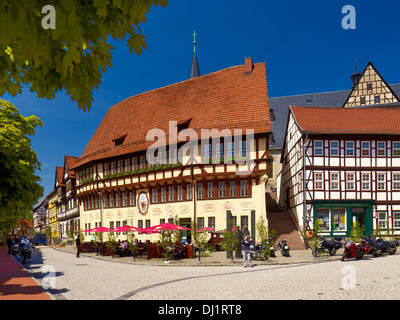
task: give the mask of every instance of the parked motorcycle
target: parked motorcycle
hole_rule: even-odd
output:
[[[312,250],[312,254],[314,257],[318,257],[323,253],[328,253],[332,256],[336,254],[337,250],[341,248],[343,243],[339,242],[343,239],[340,237],[335,237],[335,239],[331,240],[327,240],[323,237],[322,237],[318,245],[315,249]]]
[[[19,249],[19,247],[17,243],[13,243],[11,249],[11,254],[15,256],[17,253],[18,255]]]
[[[387,253],[391,255],[395,254],[397,250],[398,242],[397,240],[393,241],[386,241],[380,238],[377,238],[376,240],[377,254],[376,256],[380,255],[382,253]]]
[[[289,257],[289,253],[290,249],[287,243],[287,240],[285,239],[283,240],[282,241],[282,242],[278,244],[279,249],[280,247],[280,251],[282,255],[282,256],[286,256]]]
[[[362,258],[364,256],[365,252],[364,247],[360,244],[356,244],[352,241],[347,241],[345,244],[344,249],[344,253],[342,254],[341,261],[344,261],[345,258],[355,258],[358,260]]]
[[[363,238],[361,244],[363,246],[365,253],[366,254],[370,254],[376,257],[379,256],[380,252],[380,249],[377,247],[375,239],[369,236]]]
[[[31,247],[30,243],[25,243],[21,249],[21,253],[22,263],[25,264],[27,260],[27,259],[31,258]]]

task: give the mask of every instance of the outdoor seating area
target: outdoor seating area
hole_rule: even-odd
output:
[[[97,241],[83,242],[81,246],[82,253],[91,253],[96,252],[98,255],[124,257],[131,256],[135,259],[137,258],[142,259],[165,258],[167,254],[175,260],[186,258],[193,258],[194,249],[192,244],[178,241],[173,244],[170,240],[169,245],[162,244],[160,240],[155,243],[148,240],[144,242],[134,239],[135,242],[129,244],[127,240],[119,240],[112,243],[109,241],[105,241],[101,242]],[[101,233],[110,232],[138,232],[142,234],[159,233],[165,233],[169,234],[173,231],[178,230],[192,230],[192,229],[169,223],[166,223],[142,229],[127,225],[117,228],[112,229],[104,227],[100,227],[92,229],[84,230],[83,232]]]

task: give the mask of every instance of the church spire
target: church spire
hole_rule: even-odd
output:
[[[194,30],[193,36],[194,38],[193,44],[194,46],[194,52],[191,69],[190,75],[190,79],[200,76],[200,72],[198,63],[196,53],[196,40],[195,38],[197,34]]]

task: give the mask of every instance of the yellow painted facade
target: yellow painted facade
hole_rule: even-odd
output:
[[[51,231],[51,238],[59,238],[59,222],[57,218],[57,204],[56,206],[57,200],[57,195],[56,191],[53,191],[48,197],[48,214],[49,224]]]

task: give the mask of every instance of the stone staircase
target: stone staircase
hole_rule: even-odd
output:
[[[288,243],[291,250],[305,250],[306,247],[300,236],[299,232],[293,219],[288,211],[281,211],[276,200],[276,193],[270,193],[266,193],[267,218],[268,220],[268,229],[277,231],[277,242],[281,242],[283,239],[287,239]]]

